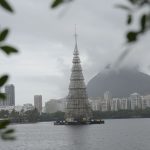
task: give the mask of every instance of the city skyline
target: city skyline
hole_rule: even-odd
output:
[[[150,106],[150,93],[146,95],[142,95],[139,93],[135,91],[134,93],[130,93],[126,98],[126,96],[120,97],[113,97],[111,92],[109,91],[105,91],[103,94],[103,96],[93,97],[88,97],[88,103],[89,101],[92,109],[93,110],[97,110],[97,109],[102,111],[113,110],[118,110],[119,107],[127,107],[132,110],[144,108],[144,109]],[[53,112],[54,109],[55,111],[57,106],[58,110],[59,111],[60,111],[64,110],[67,106],[67,96],[62,98],[59,98],[55,99],[51,98],[43,102],[42,98],[43,96],[39,94],[33,95],[33,97],[32,101],[28,102],[27,100],[25,103],[19,105],[14,103],[16,102],[15,98],[16,94],[15,93],[15,85],[11,84],[7,84],[4,86],[5,90],[4,94],[5,92],[7,99],[4,101],[0,101],[0,109],[9,110],[15,109],[21,111],[22,108],[24,108],[28,110],[36,108],[37,109],[39,113],[43,112],[43,108],[46,112]],[[129,107],[126,101],[130,101],[133,100]],[[46,105],[50,105],[47,108],[48,111],[46,111]],[[60,105],[56,106],[57,102]],[[99,105],[103,106],[102,107],[101,109]],[[142,101],[141,102],[139,101],[138,100],[138,99]],[[116,106],[119,104],[121,106]],[[119,102],[122,101],[121,103]]]
[[[110,91],[106,91],[103,97],[89,97],[88,99],[91,110],[95,111],[99,111],[103,112],[112,111],[128,110],[132,110],[134,111],[138,110],[140,111],[145,110],[150,108],[150,94],[148,95],[141,95],[138,93],[132,93],[127,97],[117,98],[119,97],[112,97],[112,95]],[[15,87],[12,85],[8,85],[5,87],[9,87],[7,91],[7,95],[8,94],[10,98],[5,103],[1,102],[0,105],[0,111],[3,110],[7,110],[10,112],[14,110],[18,112],[24,111],[25,112],[30,110],[34,110],[36,108],[39,113],[55,113],[59,111],[60,112],[65,112],[65,111],[67,107],[67,96],[66,98],[58,99],[51,99],[45,102],[46,103],[42,105],[42,95],[34,95],[34,101],[33,99],[34,105],[30,103],[26,103],[21,106],[22,105],[15,105],[15,100],[13,99],[14,91],[13,93],[12,90],[13,88],[13,92]],[[12,106],[12,100],[14,104]]]
[[[2,22],[2,27],[8,26],[11,30],[11,32],[7,42],[17,47],[20,51],[19,55],[14,55],[8,58],[1,54],[0,58],[2,61],[0,72],[10,74],[10,79],[8,84],[14,84],[16,88],[16,104],[22,104],[26,102],[33,103],[33,95],[39,94],[43,95],[43,102],[53,98],[61,98],[66,96],[68,92],[69,79],[71,67],[72,52],[74,44],[73,42],[74,24],[77,24],[78,38],[79,38],[80,54],[82,61],[86,83],[96,74],[104,68],[107,64],[114,63],[120,55],[124,49],[122,45],[124,42],[124,34],[126,30],[126,27],[124,23],[124,14],[121,10],[114,8],[114,5],[124,1],[119,0],[102,2],[96,1],[95,5],[90,1],[74,1],[73,5],[68,7],[64,6],[52,12],[49,7],[50,1],[48,0],[43,1],[37,0],[36,5],[34,0],[23,1],[15,0],[17,1],[10,0],[10,2],[14,8],[16,13],[13,16],[0,10],[0,15]],[[149,61],[148,42],[147,43],[149,37],[145,36],[144,40],[140,41],[129,56],[127,61],[132,66],[131,64],[135,65],[139,65],[142,71],[149,73],[148,66],[150,63]],[[68,10],[64,13],[65,8]],[[63,13],[63,16],[59,16]],[[147,44],[143,44],[144,41]],[[86,2],[86,5],[83,4]],[[29,16],[31,17],[24,17]]]

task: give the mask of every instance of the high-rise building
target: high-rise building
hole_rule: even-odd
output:
[[[150,95],[146,95],[145,97],[144,95],[144,99],[146,102],[146,104],[145,108],[148,107],[150,107]]]
[[[141,96],[142,100],[142,109],[146,109],[148,105],[148,101],[143,97],[145,96]]]
[[[119,103],[120,104],[119,102],[119,98],[113,98],[112,100],[111,111],[118,111],[120,107]]]
[[[3,101],[3,106],[15,106],[15,88],[13,84],[8,84],[10,85],[6,85],[5,88],[6,100]]]
[[[42,95],[34,95],[34,107],[39,111],[37,112],[42,113]]]
[[[4,106],[4,100],[0,98],[0,106]],[[1,92],[1,91],[0,90],[0,92]]]
[[[109,100],[112,99],[112,94],[108,91],[107,90],[104,94],[104,98],[105,100]]]
[[[107,101],[103,99],[100,104],[100,110],[103,111],[108,111],[107,102]]]
[[[91,116],[91,110],[90,105],[88,101],[88,98],[86,90],[86,86],[84,82],[84,79],[80,62],[79,53],[77,43],[77,36],[75,32],[75,47],[73,55],[74,55],[72,63],[73,63],[71,76],[70,78],[69,93],[67,97],[67,101],[66,116],[66,120],[70,122],[70,121],[74,121],[89,120]]]
[[[130,95],[131,107],[132,110],[137,109],[142,109],[142,99],[140,95],[141,94],[135,93],[134,93]]]
[[[52,99],[48,101],[45,103],[45,112],[48,113],[54,113],[58,111],[57,105],[57,101]]]
[[[111,109],[112,101],[112,97],[110,92],[108,91],[107,90],[104,94],[104,99],[106,102],[107,107],[107,111],[110,111]]]

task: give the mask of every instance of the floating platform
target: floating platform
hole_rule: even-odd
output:
[[[104,120],[90,120],[90,124],[104,124],[105,123]]]
[[[55,121],[54,124],[55,125],[85,125],[98,124],[104,124],[105,123],[104,120],[97,120],[83,121],[74,121],[68,122],[64,120],[65,121],[57,120],[59,121]]]

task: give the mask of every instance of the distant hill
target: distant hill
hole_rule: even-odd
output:
[[[90,80],[87,86],[87,89],[89,97],[96,97],[101,96],[101,98],[104,94],[104,92],[109,91],[111,92],[113,97],[127,97],[132,93],[137,92],[142,95],[149,94],[150,94],[150,76],[135,69],[121,69],[118,71],[110,69],[105,69],[104,71],[98,74],[93,78]]]

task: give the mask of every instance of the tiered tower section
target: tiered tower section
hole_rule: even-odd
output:
[[[82,68],[80,62],[79,53],[77,43],[77,36],[75,32],[75,47],[73,55],[74,55],[73,58],[72,64],[73,63],[71,76],[70,78],[69,93],[67,97],[67,102],[66,117],[66,121],[70,122],[75,121],[88,121],[91,117],[91,111],[86,90],[86,86],[84,80],[83,74],[82,72]]]

